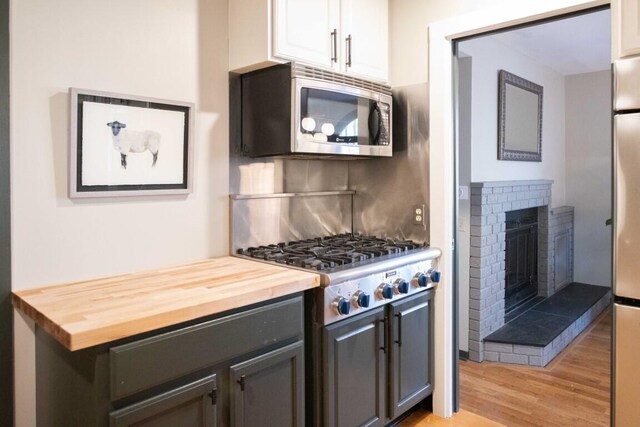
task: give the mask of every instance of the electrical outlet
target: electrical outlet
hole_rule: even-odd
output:
[[[424,226],[425,222],[424,218],[425,216],[425,208],[424,204],[420,204],[418,205],[414,205],[412,208],[412,213],[413,221],[414,225],[420,225]]]

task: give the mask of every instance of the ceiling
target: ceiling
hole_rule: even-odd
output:
[[[611,20],[610,9],[591,13],[488,36],[510,47],[564,75],[570,75],[605,70],[609,70],[611,65]]]

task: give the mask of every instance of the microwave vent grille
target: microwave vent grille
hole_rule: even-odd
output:
[[[386,85],[365,80],[316,68],[300,64],[294,63],[292,66],[292,73],[293,77],[298,77],[314,79],[324,81],[337,83],[359,88],[387,95],[391,95],[391,88]]]

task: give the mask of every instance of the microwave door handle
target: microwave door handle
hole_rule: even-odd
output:
[[[382,127],[383,127],[383,123],[382,114],[379,106],[376,102],[372,107],[369,114],[368,123],[368,127],[369,133],[371,137],[371,145],[377,145],[379,141]]]

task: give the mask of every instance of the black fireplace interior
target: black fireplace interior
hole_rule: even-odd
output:
[[[537,270],[538,258],[538,208],[532,208],[506,212],[506,241],[505,270],[506,274],[505,281],[505,320],[508,321],[518,309],[537,296],[538,290]]]

